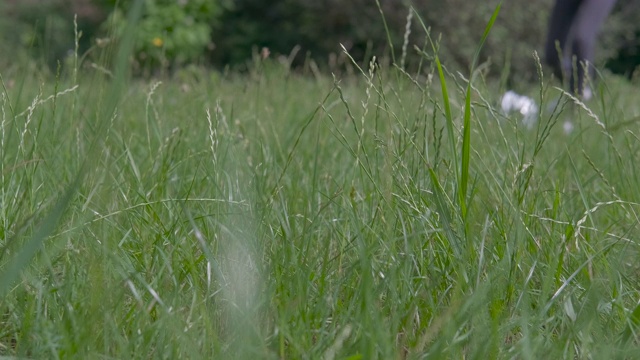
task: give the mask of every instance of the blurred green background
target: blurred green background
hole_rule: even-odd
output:
[[[54,70],[72,55],[75,47],[73,18],[76,13],[78,29],[82,34],[78,45],[81,65],[109,64],[103,48],[113,47],[125,36],[135,36],[136,52],[132,63],[139,74],[157,74],[159,70],[171,71],[186,64],[243,70],[251,59],[260,56],[263,48],[268,48],[271,55],[298,67],[308,65],[311,61],[320,68],[339,71],[349,64],[341,49],[341,43],[359,63],[367,64],[373,54],[384,60],[401,57],[409,7],[414,6],[435,39],[441,38],[440,53],[443,62],[453,71],[467,69],[483,29],[498,1],[436,0],[350,0],[144,0],[143,14],[134,34],[126,31],[126,14],[135,0],[3,0],[0,4],[0,49],[4,55],[0,59],[0,66],[4,68],[27,60]],[[530,81],[536,78],[532,53],[542,49],[552,0],[506,0],[482,54],[490,74],[511,81]],[[640,29],[640,3],[634,0],[620,0],[601,34],[598,53],[598,64],[631,78],[640,60],[638,36]],[[415,48],[424,46],[425,34],[417,18],[412,17],[406,59],[407,67],[415,66],[419,58]],[[379,7],[383,10],[388,32],[385,28]]]

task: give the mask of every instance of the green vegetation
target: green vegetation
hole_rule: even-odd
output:
[[[173,66],[194,62],[202,58],[207,47],[214,47],[211,40],[212,30],[211,26],[222,11],[221,1],[202,0],[178,1],[173,0],[137,1],[128,0],[115,3],[115,8],[107,22],[114,30],[113,37],[118,40],[131,35],[127,27],[130,25],[125,17],[138,5],[141,19],[136,19],[137,27],[135,34],[136,39],[134,52],[141,67],[148,68],[153,68]]]
[[[431,29],[435,38],[442,36],[444,40],[439,47],[440,58],[453,71],[468,71],[478,39],[499,0],[490,0],[469,4],[467,0],[413,0],[409,1],[387,0],[269,0],[6,0],[0,3],[0,50],[13,56],[0,58],[0,66],[9,63],[19,63],[24,59],[16,56],[16,49],[26,48],[28,54],[43,62],[54,71],[75,48],[73,18],[77,15],[78,28],[82,33],[79,43],[80,56],[91,60],[83,64],[102,63],[98,57],[102,45],[122,40],[128,22],[124,15],[136,4],[141,5],[140,26],[132,36],[137,39],[135,55],[138,74],[156,74],[186,63],[205,64],[220,69],[228,66],[245,71],[254,54],[266,46],[274,56],[286,56],[297,67],[312,60],[321,68],[337,73],[349,68],[350,63],[339,45],[344,45],[354,59],[365,66],[374,54],[381,61],[400,57],[406,51],[406,66],[414,71],[421,57],[412,46],[424,47],[424,38],[420,24],[413,17],[406,33],[410,3]],[[484,48],[483,55],[494,76],[502,76],[513,87],[526,89],[526,85],[536,81],[535,63],[531,57],[532,49],[541,49],[544,42],[552,0],[512,0],[504,2],[500,15]],[[631,77],[638,63],[640,26],[636,20],[640,17],[640,8],[636,0],[619,0],[602,33],[596,63]],[[386,27],[382,25],[380,8],[384,14]],[[403,47],[406,34],[409,41],[409,48]]]
[[[128,78],[126,43],[110,74],[90,68],[57,77],[22,67],[3,70],[0,97],[0,311],[0,355],[24,358],[283,358],[369,359],[418,358],[632,358],[639,352],[637,332],[640,328],[638,238],[640,195],[636,165],[640,152],[638,90],[619,78],[605,75],[594,99],[585,105],[554,87],[539,69],[539,84],[530,91],[543,109],[535,129],[527,130],[516,116],[504,116],[496,107],[504,88],[484,76],[484,64],[470,74],[449,73],[433,49],[425,52],[420,71],[408,73],[396,67],[380,67],[373,62],[353,76],[333,80],[310,67],[294,73],[287,62],[257,58],[246,75],[185,68],[160,82]],[[570,120],[577,128],[567,136],[561,127]]]

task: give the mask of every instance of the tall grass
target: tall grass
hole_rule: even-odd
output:
[[[537,130],[526,130],[515,116],[504,116],[497,108],[497,86],[473,70],[470,77],[449,73],[437,57],[436,43],[418,75],[370,64],[356,78],[303,78],[271,59],[258,64],[251,76],[184,71],[179,78],[148,82],[135,80],[115,86],[111,79],[82,70],[75,81],[26,72],[4,77],[1,96],[0,273],[1,304],[0,355],[24,358],[425,358],[633,358],[638,351],[637,332],[640,325],[638,247],[638,174],[635,167],[639,155],[637,90],[618,78],[606,77],[597,100],[584,104],[550,85],[540,68],[540,84],[534,89],[546,110],[546,99],[561,98],[556,109],[540,114]],[[568,119],[577,124],[574,133],[566,136],[559,126]]]

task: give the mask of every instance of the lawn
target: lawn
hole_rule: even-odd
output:
[[[498,104],[505,88],[476,71],[468,97],[466,76],[445,72],[442,82],[435,63],[426,61],[420,74],[364,65],[352,75],[302,74],[273,59],[255,63],[246,75],[187,68],[170,77],[148,80],[106,74],[90,68],[58,76],[22,66],[1,72],[0,285],[0,355],[12,358],[113,358],[346,359],[633,358],[639,353],[640,301],[639,224],[640,90],[623,79],[605,74],[592,100],[584,104],[562,93],[546,75],[526,91],[543,109],[533,129],[523,126],[517,114],[503,115]],[[569,135],[562,129],[567,120],[575,126]]]

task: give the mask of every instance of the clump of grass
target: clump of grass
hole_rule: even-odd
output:
[[[438,58],[435,40],[420,72],[411,74],[400,66],[381,68],[374,62],[351,79],[305,78],[273,62],[250,78],[203,73],[186,84],[171,78],[150,82],[128,79],[95,81],[81,70],[71,80],[23,77],[21,89],[3,87],[0,99],[2,176],[0,186],[1,302],[0,355],[34,358],[91,357],[180,358],[513,358],[631,357],[637,352],[638,308],[638,190],[635,164],[639,150],[634,119],[640,110],[632,100],[638,90],[608,77],[599,101],[572,108],[562,100],[554,112],[540,114],[538,130],[529,131],[494,108],[499,96],[473,67],[468,76],[450,74]],[[556,124],[571,116],[580,130],[568,137]],[[543,102],[558,92],[545,81],[540,67],[540,98]],[[497,9],[480,44],[497,18]]]

